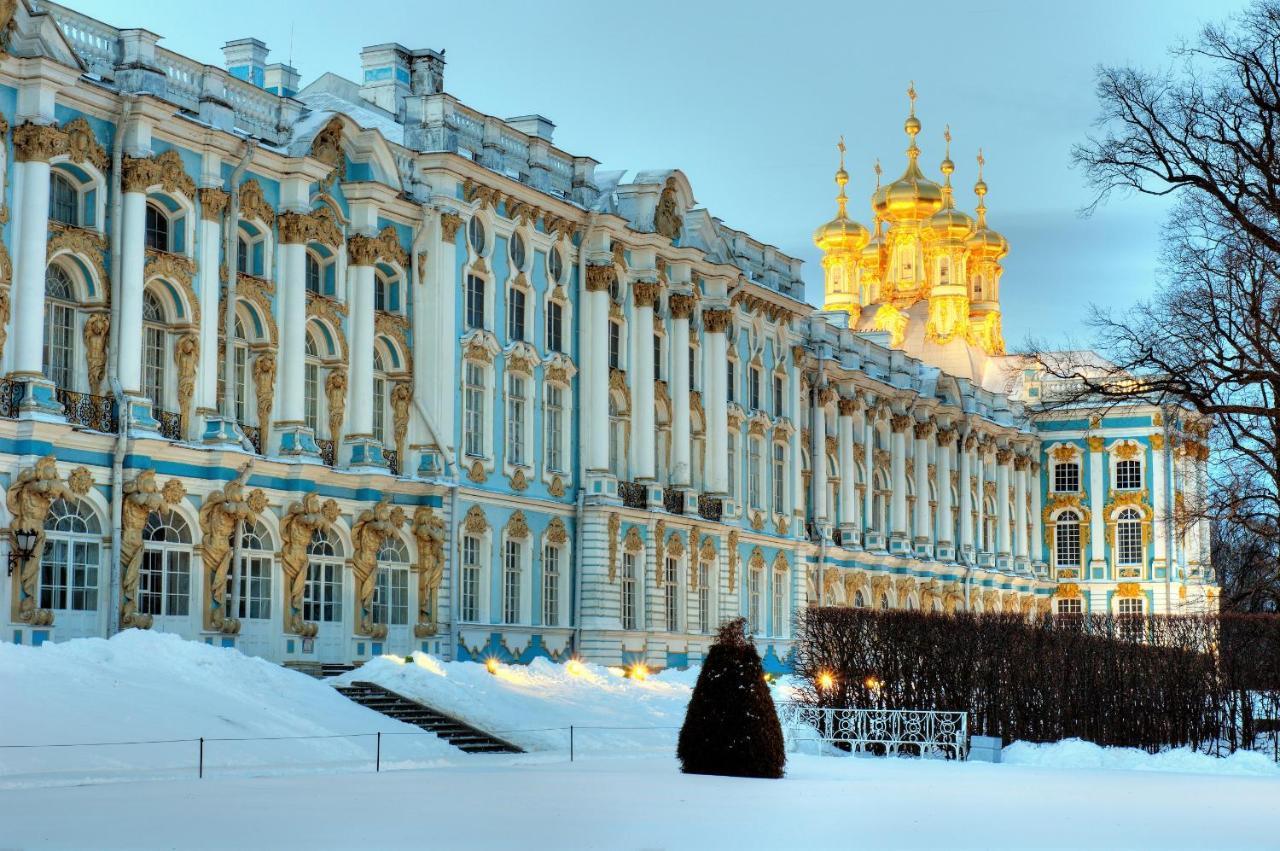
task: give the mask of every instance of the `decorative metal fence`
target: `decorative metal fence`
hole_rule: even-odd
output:
[[[619,481],[618,486],[619,495],[624,506],[632,508],[643,509],[647,507],[647,488],[641,484],[629,481]]]
[[[965,759],[968,751],[967,712],[954,711],[824,708],[791,702],[779,705],[779,717],[789,748],[806,741],[828,744],[857,753],[863,752],[884,755],[910,755],[931,758]]]
[[[718,498],[704,494],[700,494],[698,498],[698,514],[705,519],[718,522],[722,519],[723,511],[723,501]]]

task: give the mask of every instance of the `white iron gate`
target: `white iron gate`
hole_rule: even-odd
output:
[[[779,717],[789,749],[805,740],[847,746],[854,752],[873,752],[888,755],[912,755],[924,757],[966,759],[968,748],[967,713],[961,711],[904,710],[839,708],[821,708],[793,702],[779,704]]]

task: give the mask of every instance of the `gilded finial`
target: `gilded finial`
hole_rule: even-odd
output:
[[[882,169],[879,159],[877,158],[874,165],[874,171],[876,178],[876,190],[880,189],[881,185]]]
[[[974,186],[974,192],[978,196],[977,213],[977,225],[980,229],[985,226],[985,215],[986,211],[985,202],[985,196],[987,192],[987,186],[983,178],[983,171],[985,163],[985,158],[980,147],[977,155],[978,175],[977,180]]]
[[[910,115],[915,116],[915,103],[917,96],[913,80],[910,80],[907,92],[910,103]]]
[[[846,148],[843,135],[841,135],[838,144],[840,166],[835,177],[839,190],[837,197],[838,209],[838,218],[842,219],[847,216],[847,198],[845,187],[848,182],[848,175],[845,169],[845,156]]]
[[[948,123],[944,128],[945,152],[944,157],[949,160],[950,143],[951,145],[952,138]]]
[[[840,158],[840,170],[843,171],[845,167],[845,156],[846,148],[843,134],[841,134],[839,138],[838,147]]]
[[[943,195],[943,207],[950,209],[953,205],[953,198],[951,182],[951,176],[954,171],[954,164],[950,157],[950,146],[952,139],[948,123],[944,129],[945,150],[944,157],[940,165],[940,170],[944,176]]]
[[[904,129],[910,140],[908,155],[913,161],[918,152],[918,148],[916,144],[916,137],[921,128],[921,124],[915,113],[916,92],[913,80],[908,89],[908,95],[910,103],[910,111],[904,125]]]

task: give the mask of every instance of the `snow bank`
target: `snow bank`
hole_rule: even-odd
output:
[[[1280,778],[1280,766],[1263,752],[1239,751],[1225,757],[1218,757],[1183,748],[1171,749],[1154,754],[1139,749],[1120,747],[1103,747],[1078,738],[1047,744],[1016,742],[1002,749],[1002,761],[1007,764],[1058,769],[1101,769],[1259,776]]]
[[[303,736],[334,736],[338,734],[423,732],[350,702],[321,681],[239,652],[149,631],[128,630],[110,639],[81,639],[37,647],[0,644],[0,745]],[[199,751],[196,741],[159,744],[45,748],[0,748],[0,787],[33,784],[195,776]],[[205,774],[213,776],[372,767],[374,737],[241,742],[205,742]],[[384,736],[384,755],[392,759],[431,761],[460,757],[459,752],[432,735]]]

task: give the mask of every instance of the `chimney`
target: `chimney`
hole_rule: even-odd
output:
[[[408,49],[397,43],[385,43],[364,48],[360,53],[363,73],[361,91],[362,96],[371,103],[397,116],[401,114],[404,100],[410,91],[410,64],[411,54]]]
[[[256,38],[244,38],[227,42],[223,48],[225,63],[228,72],[233,76],[251,83],[260,88],[264,86],[265,78],[265,64],[268,53],[268,47]]]
[[[552,140],[555,124],[548,119],[540,115],[532,114],[507,119],[506,123],[515,129],[530,136],[545,140],[550,143]]]
[[[297,70],[288,64],[280,63],[274,63],[265,67],[264,82],[264,88],[271,93],[287,97],[291,97],[296,94],[299,88],[300,76]]]
[[[443,50],[439,51],[428,49],[418,49],[411,52],[411,90],[414,95],[429,95],[443,92],[444,69],[445,61]]]

